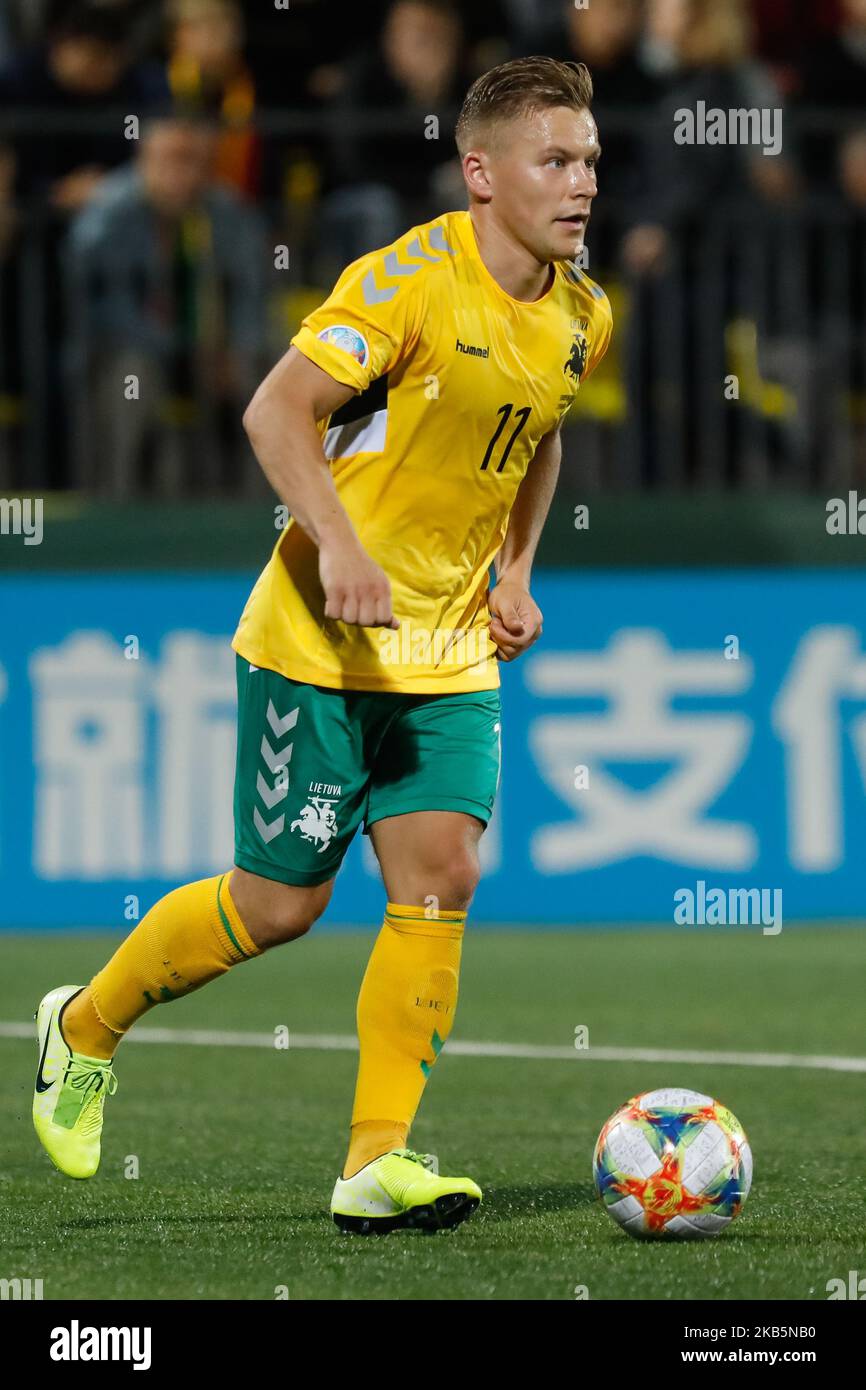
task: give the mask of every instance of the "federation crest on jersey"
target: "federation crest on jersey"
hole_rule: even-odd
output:
[[[568,357],[563,365],[564,374],[578,385],[580,381],[586,366],[588,351],[588,342],[584,333],[579,329],[574,329],[572,335],[572,341]]]
[[[347,353],[362,367],[366,367],[369,359],[369,346],[363,335],[356,328],[346,325],[332,325],[321,330],[317,335],[318,339],[331,345]]]
[[[312,795],[301,810],[298,818],[291,822],[290,831],[300,830],[301,836],[305,841],[318,843],[318,852],[322,852],[327,847],[337,830],[335,814],[332,801]]]

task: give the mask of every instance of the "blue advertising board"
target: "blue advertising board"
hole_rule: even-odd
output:
[[[703,902],[711,890],[779,892],[786,920],[866,916],[866,576],[843,570],[542,573],[532,590],[545,616],[543,638],[517,662],[502,666],[502,777],[496,813],[482,840],[483,877],[470,914],[475,922],[549,925],[672,923],[684,889]],[[129,926],[154,900],[179,883],[221,872],[231,863],[236,681],[230,637],[254,575],[66,575],[0,579],[0,928]],[[386,896],[367,836],[356,836],[322,924],[376,924]]]

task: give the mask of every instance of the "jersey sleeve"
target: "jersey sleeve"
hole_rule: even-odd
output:
[[[595,312],[593,316],[593,333],[587,363],[581,381],[581,385],[585,382],[605,355],[610,342],[612,331],[612,314],[610,302],[606,294],[601,291],[601,298],[596,301]]]
[[[392,370],[416,344],[422,317],[425,275],[405,273],[394,248],[386,248],[360,258],[345,269],[328,298],[314,311],[305,317],[291,342],[301,352],[339,382],[362,392],[377,378]]]

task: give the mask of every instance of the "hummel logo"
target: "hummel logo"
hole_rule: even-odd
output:
[[[465,354],[485,359],[489,357],[489,346],[481,347],[465,344],[458,338],[456,339],[455,350]]]
[[[271,811],[286,797],[289,787],[289,765],[293,751],[293,743],[288,744],[280,750],[275,750],[263,734],[260,747],[260,753],[266,765],[276,779],[272,788],[259,770],[257,777],[257,792],[266,808]],[[280,718],[272,701],[269,699],[266,715],[267,722],[275,738],[282,738],[298,724],[299,705]],[[253,808],[253,824],[266,845],[284,830],[285,815],[281,814],[269,824],[265,821],[258,808]]]

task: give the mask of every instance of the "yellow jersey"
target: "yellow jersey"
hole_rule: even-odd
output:
[[[541,299],[519,302],[500,287],[481,259],[470,213],[456,210],[410,230],[389,246],[365,255],[346,267],[326,301],[305,319],[291,343],[304,355],[357,394],[318,426],[337,492],[362,544],[389,577],[399,630],[361,627],[326,618],[316,545],[290,517],[244,608],[232,645],[249,662],[306,683],[335,688],[426,694],[493,689],[500,684],[487,604],[490,566],[502,546],[515,497],[541,438],[557,427],[579,387],[606,351],[611,331],[610,304],[604,292],[571,261],[556,262],[553,282]]]

